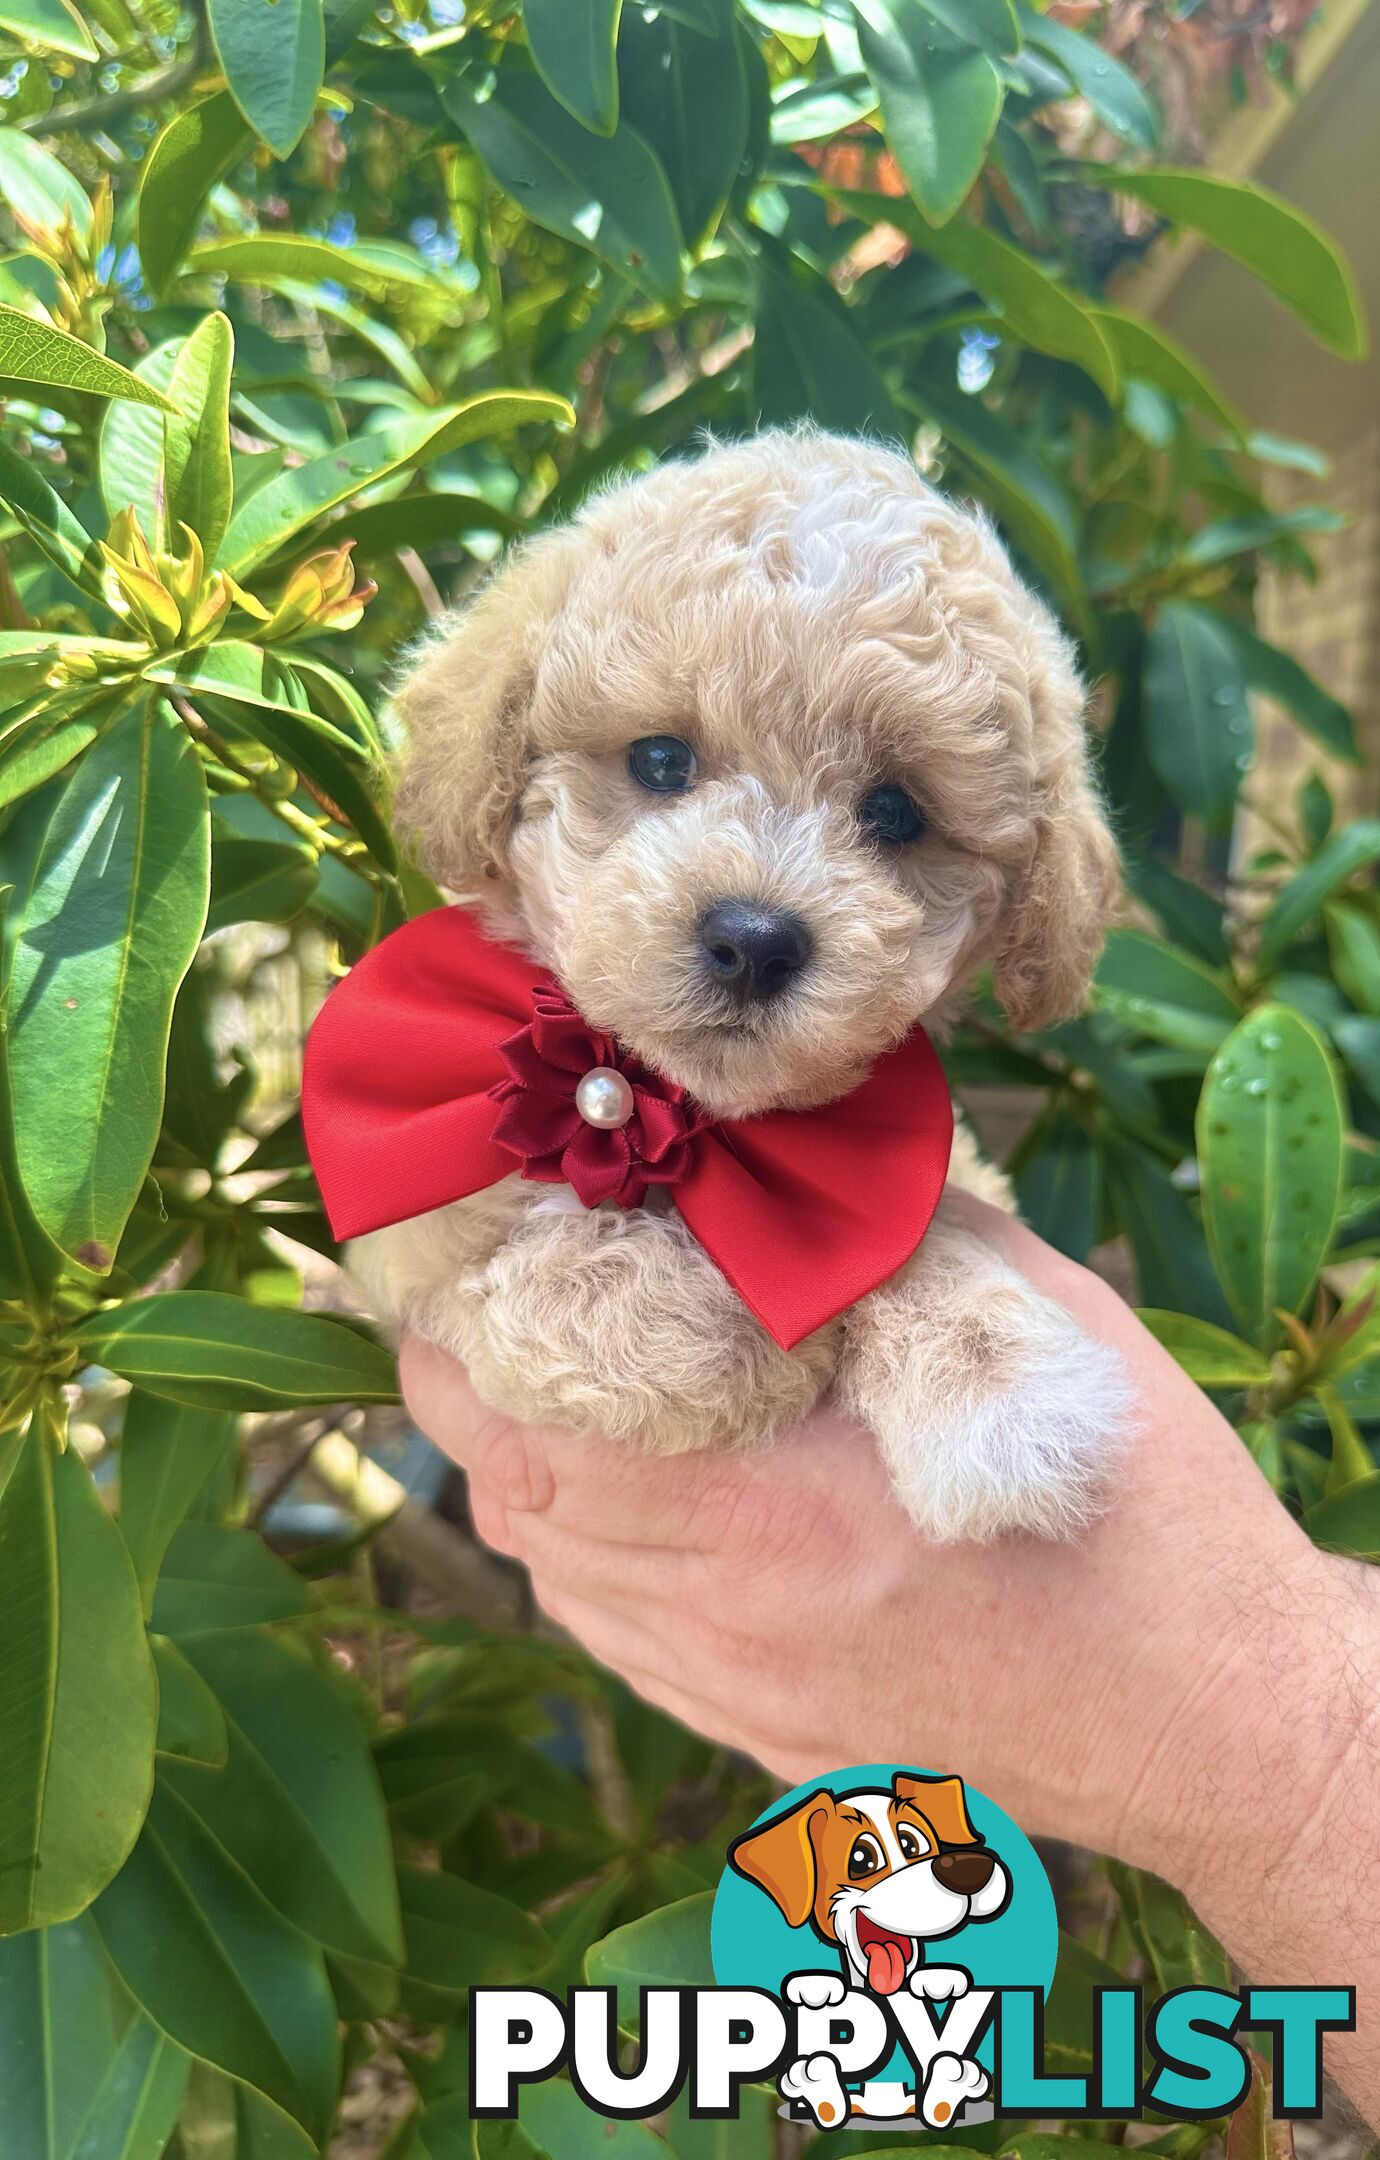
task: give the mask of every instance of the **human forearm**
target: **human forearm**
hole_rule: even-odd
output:
[[[1256,1604],[1250,1623],[1223,1659],[1221,1685],[1206,1693],[1173,1740],[1186,1757],[1174,1821],[1159,1821],[1153,1798],[1142,1809],[1148,1849],[1135,1855],[1180,1887],[1248,1980],[1258,1985],[1351,1986],[1356,1990],[1357,2030],[1326,2039],[1325,2066],[1364,2117],[1380,2128],[1380,1582],[1369,1568],[1313,1554],[1306,1566]]]

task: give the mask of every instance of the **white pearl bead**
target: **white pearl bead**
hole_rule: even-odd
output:
[[[592,1069],[583,1076],[576,1089],[575,1104],[581,1116],[589,1125],[600,1128],[621,1128],[629,1122],[634,1110],[633,1090],[625,1075],[613,1068],[601,1066]]]

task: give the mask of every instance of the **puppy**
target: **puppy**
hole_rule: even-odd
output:
[[[398,820],[428,871],[481,913],[487,929],[552,969],[585,1019],[720,1118],[831,1103],[919,1022],[942,1033],[973,976],[987,968],[1015,1027],[1036,1030],[1078,1009],[1117,893],[1117,858],[1088,775],[1080,682],[1059,629],[1016,577],[988,525],[931,489],[904,456],[856,439],[769,432],[619,485],[512,553],[473,603],[443,628],[402,686]],[[370,1304],[461,1357],[482,1397],[513,1415],[675,1451],[759,1441],[803,1416],[829,1386],[876,1435],[896,1490],[918,1525],[936,1540],[1072,1532],[1095,1511],[1098,1480],[1126,1410],[1118,1363],[940,1208],[916,1254],[893,1278],[789,1352],[776,1345],[668,1205],[584,1208],[573,1192],[513,1178],[480,1194],[356,1243],[354,1271]],[[999,1198],[1005,1191],[960,1132],[949,1182]]]
[[[963,1968],[925,1963],[926,1945],[949,1937],[968,1924],[997,1918],[1012,1895],[1009,1874],[971,1827],[961,1778],[920,1778],[897,1772],[890,1790],[864,1790],[837,1796],[822,1788],[789,1812],[735,1840],[727,1855],[734,1869],[766,1892],[791,1927],[806,1926],[841,1956],[841,1977],[800,1973],[787,1983],[791,1999],[818,2011],[843,2003],[848,1989],[889,1997],[906,1990],[929,2001],[951,2003],[968,1992],[972,1978]],[[913,2111],[914,2101],[894,2080],[870,2081],[860,2093],[846,2094],[832,2058],[815,2055],[787,2067],[780,2090],[823,2128],[835,2127],[851,2114],[875,2117]],[[976,2060],[944,2050],[935,2057],[924,2078],[920,2110],[930,2128],[944,2127],[965,2104],[984,2098],[990,2081]]]

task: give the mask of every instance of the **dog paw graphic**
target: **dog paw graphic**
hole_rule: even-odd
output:
[[[963,1969],[938,1966],[926,1967],[922,1965],[912,1975],[909,1982],[909,1991],[915,1996],[935,2002],[954,2001],[966,1994],[971,1986],[970,1976]]]
[[[950,2125],[966,2100],[984,2097],[989,2088],[988,2074],[978,2063],[949,2054],[940,2054],[933,2062],[925,2088],[921,2112],[924,2122],[933,2130]]]
[[[785,1993],[787,2000],[796,2006],[816,2010],[832,2007],[843,2002],[847,1992],[846,1985],[840,1975],[825,1973],[801,1973],[790,1976],[786,1982]]]
[[[821,2053],[792,2064],[781,2076],[778,2089],[784,2098],[802,2102],[820,2130],[837,2129],[849,2117],[850,2105],[839,2076],[834,2057]]]

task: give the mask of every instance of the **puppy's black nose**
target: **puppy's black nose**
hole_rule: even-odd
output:
[[[933,1871],[946,1888],[963,1895],[974,1895],[987,1885],[995,1868],[995,1857],[983,1849],[942,1851],[932,1862]]]
[[[750,901],[727,898],[714,903],[699,920],[698,933],[712,976],[743,1001],[763,1001],[778,995],[808,962],[813,942],[806,924],[795,914]]]

